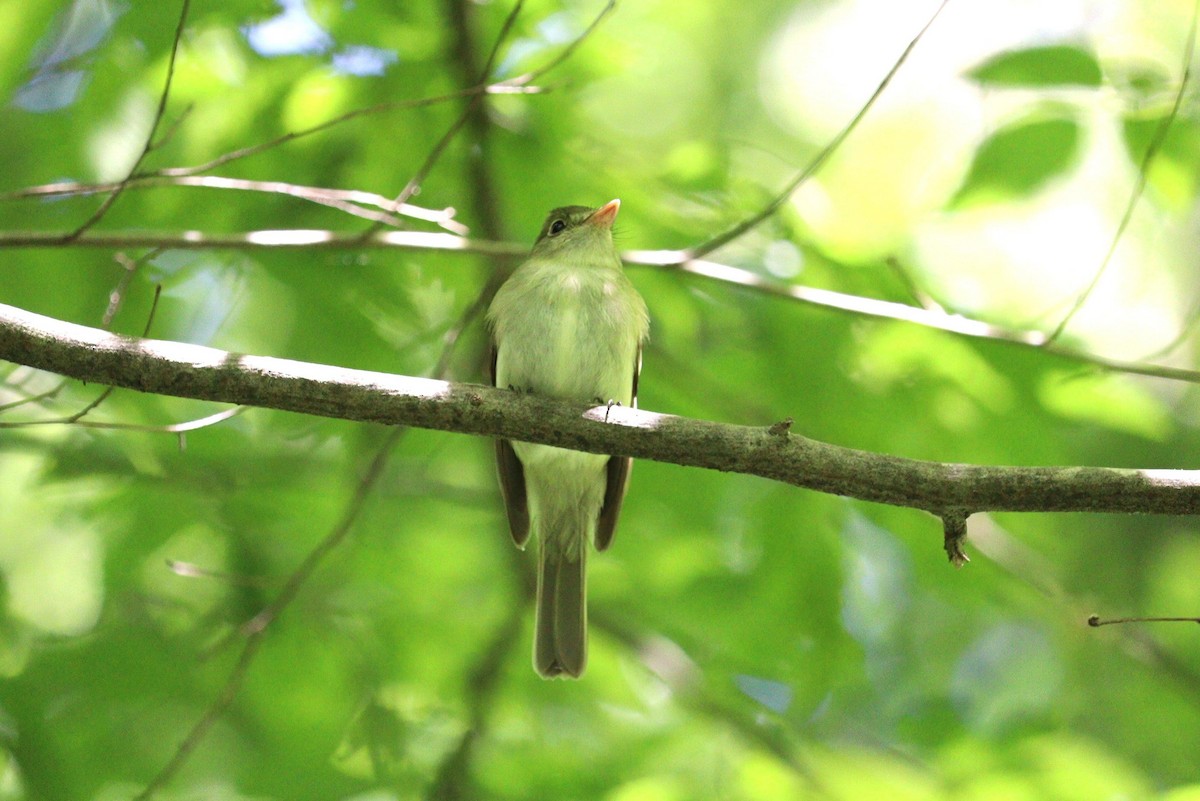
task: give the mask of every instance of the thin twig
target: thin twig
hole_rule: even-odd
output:
[[[681,260],[700,258],[740,237],[776,213],[798,188],[817,172],[840,147],[871,109],[950,0],[944,0],[904,50],[869,98],[845,127],[829,142],[805,168],[795,175],[789,183],[764,207],[724,232],[704,242],[683,251]]]
[[[458,252],[501,257],[526,256],[530,248],[525,244],[468,239],[448,233],[415,231],[380,231],[366,238],[360,233],[347,233],[326,229],[278,229],[249,231],[231,234],[209,234],[197,231],[187,231],[148,233],[139,231],[117,232],[87,232],[69,245],[77,248],[81,247],[105,249],[157,247],[181,250],[197,249],[216,250],[224,249],[289,248],[303,248],[307,250],[337,250],[392,247],[402,249]],[[0,248],[51,248],[64,246],[62,234],[18,230],[18,232],[0,232]]]
[[[466,185],[470,190],[472,212],[484,236],[492,240],[503,238],[499,205],[499,193],[491,167],[490,122],[486,107],[481,104],[470,104],[464,111],[472,142],[466,153]],[[468,0],[444,0],[454,35],[451,45],[453,60],[459,67],[461,81],[467,84],[487,80],[493,71],[502,43],[506,41],[523,7],[523,0],[516,1],[504,22],[484,63],[481,67],[476,56],[478,46],[471,21],[473,9],[478,5]]]
[[[25,428],[52,425],[64,425],[68,424],[83,428],[114,430],[143,433],[156,433],[181,435],[216,425],[242,413],[252,407],[237,406],[199,418],[176,423],[158,425],[80,420],[67,417],[43,420],[8,422],[0,422],[0,429]]]
[[[430,151],[419,168],[392,203],[392,208],[398,208],[418,192],[427,177],[460,130],[468,123],[481,105],[484,94],[478,93],[471,95],[466,106]],[[507,17],[495,41],[488,59],[478,80],[482,83],[491,71],[493,62],[502,44],[510,33],[524,0],[518,0]],[[369,239],[382,229],[382,223],[376,221],[366,228],[360,236],[364,239]]]
[[[1160,123],[1139,165],[1137,178],[1120,221],[1103,259],[1088,285],[1078,297],[1047,339],[1047,345],[1057,341],[1073,318],[1084,306],[1105,274],[1129,224],[1147,183],[1150,166],[1164,143],[1172,124],[1178,115],[1186,89],[1190,80],[1197,27],[1197,19],[1200,14],[1200,0],[1194,6],[1184,51],[1181,81],[1170,112]]]
[[[682,260],[684,251],[628,251],[623,254],[624,262],[683,272],[710,280],[737,285],[765,294],[841,312],[907,322],[959,335],[1039,349],[1063,358],[1091,365],[1107,371],[1195,383],[1200,383],[1200,371],[1163,365],[1113,359],[1059,344],[1047,344],[1046,335],[1039,331],[1010,328],[955,314],[893,302],[771,280],[749,270],[706,260]]]
[[[528,73],[503,81],[485,83],[437,96],[403,101],[386,102],[351,111],[305,129],[291,132],[258,144],[237,149],[204,163],[187,167],[168,168],[146,174],[158,176],[183,176],[200,174],[232,162],[269,150],[297,139],[315,134],[359,117],[392,111],[422,107],[483,94],[537,94],[545,92],[547,88],[530,85],[536,80],[562,64],[592,33],[601,21],[615,7],[615,0],[608,0],[605,7],[584,32],[548,63]]]
[[[159,773],[134,797],[132,801],[146,801],[154,796],[183,766],[214,724],[226,711],[240,692],[251,665],[263,641],[261,635],[247,638],[235,664],[217,697],[206,709],[200,719],[196,722]]]
[[[947,314],[946,309],[920,286],[909,270],[895,256],[890,256],[885,259],[885,263],[900,281],[911,299],[917,303],[919,307],[929,311]]]
[[[710,280],[739,286],[758,293],[846,313],[902,321],[960,335],[1041,349],[1055,355],[1113,372],[1200,383],[1200,371],[1110,358],[1058,344],[1047,344],[1047,336],[1042,331],[1011,328],[963,316],[894,302],[772,280],[750,270],[703,259],[688,260],[686,250],[633,250],[622,253],[624,263],[678,271]],[[404,231],[382,232],[363,242],[358,235],[325,230],[266,230],[224,235],[209,235],[192,232],[164,234],[120,233],[87,233],[73,245],[102,248],[165,247],[176,249],[214,249],[303,248],[315,250],[381,247],[484,255],[503,258],[521,258],[528,254],[528,244],[467,239],[448,234]],[[37,232],[0,233],[0,247],[60,247],[61,236]]]
[[[246,637],[241,652],[217,697],[193,726],[173,754],[171,758],[134,799],[138,801],[149,799],[177,774],[217,720],[226,712],[240,691],[250,668],[264,639],[267,627],[294,599],[303,585],[326,557],[342,543],[353,528],[371,491],[382,475],[393,446],[408,429],[399,426],[390,430],[369,465],[339,523],[313,548],[295,571],[289,576],[280,592],[272,602],[240,629]]]
[[[181,10],[170,53],[165,80],[154,119],[145,141],[141,152],[129,170],[126,176],[105,199],[89,219],[64,238],[67,243],[73,241],[100,221],[124,191],[128,182],[136,173],[144,159],[156,146],[155,135],[164,115],[170,92],[175,70],[176,59],[190,7],[190,0],[182,0]]]
[[[1170,341],[1160,348],[1146,355],[1143,359],[1147,361],[1168,356],[1194,333],[1200,321],[1200,297],[1198,297],[1189,313],[1185,315],[1184,322],[1179,331]]]
[[[226,153],[207,162],[192,166],[161,169],[135,177],[167,176],[171,177],[197,175],[227,164],[258,154],[295,140],[316,134],[359,117],[434,105],[465,97],[481,94],[537,94],[546,91],[543,87],[508,87],[490,83],[436,96],[402,101],[391,101],[353,110],[305,129],[290,132],[255,145],[248,146]]]
[[[125,293],[138,268],[159,253],[161,249],[156,249],[135,260],[130,258],[122,252],[115,254],[114,259],[125,270],[116,286],[109,295],[109,302],[102,319],[101,328],[109,329],[124,300]]]
[[[59,382],[51,389],[13,401],[4,404],[0,404],[0,413],[4,413],[13,409],[51,399],[57,396],[70,382],[70,380],[64,380]],[[5,427],[6,424],[0,422],[0,427]]]
[[[1092,615],[1088,618],[1087,622],[1090,627],[1099,627],[1103,626],[1136,623],[1159,622],[1177,622],[1200,623],[1200,617],[1132,617],[1122,618],[1102,619],[1097,615]]]
[[[399,194],[392,202],[392,208],[397,208],[406,202],[419,191],[421,185],[443,154],[459,131],[465,126],[470,112],[480,101],[480,95],[474,95],[471,99],[466,110],[456,118],[428,154],[421,165]],[[373,238],[379,233],[383,226],[381,222],[375,221],[359,235],[359,240],[364,242]]]
[[[614,9],[616,5],[616,0],[607,0],[606,4],[583,32],[571,42],[553,59],[543,66],[516,77],[498,82],[497,86],[514,87],[523,87],[540,78],[557,67],[571,57],[591,36],[602,22]]]
[[[357,216],[383,220],[393,225],[399,225],[401,221],[384,212],[373,212],[359,207],[366,204],[381,209],[391,209],[393,199],[371,192],[307,186],[278,181],[261,181],[219,176],[188,175],[174,176],[147,175],[133,178],[126,182],[126,190],[175,186],[196,187],[282,194],[323,205]],[[114,190],[120,182],[97,184],[73,182],[59,182],[29,187],[0,196],[0,202],[30,198],[81,196]],[[406,203],[396,210],[396,214],[434,223],[458,235],[466,235],[470,229],[454,219],[454,208],[430,209]]]
[[[197,578],[212,579],[228,585],[247,587],[265,587],[274,583],[269,578],[258,576],[246,576],[207,569],[193,563],[172,559],[166,559],[166,567],[176,575],[187,578]]]

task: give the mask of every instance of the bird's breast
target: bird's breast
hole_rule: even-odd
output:
[[[565,268],[561,266],[515,274],[498,293],[491,313],[498,346],[497,384],[564,398],[616,400],[630,403],[636,351],[641,337],[640,320],[644,307],[632,286],[620,271],[585,268]]]

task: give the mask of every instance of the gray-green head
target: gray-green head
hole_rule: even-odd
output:
[[[533,255],[540,258],[562,255],[577,258],[589,256],[607,259],[615,258],[615,250],[612,239],[612,225],[620,206],[620,201],[615,199],[597,209],[577,205],[557,208],[549,213],[533,248]]]

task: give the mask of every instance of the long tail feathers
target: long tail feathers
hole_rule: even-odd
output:
[[[547,546],[544,539],[539,545],[539,565],[534,653],[534,668],[544,678],[578,678],[585,671],[587,654],[586,588],[586,547],[570,548]]]

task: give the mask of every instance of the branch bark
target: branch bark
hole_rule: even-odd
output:
[[[782,427],[733,425],[618,407],[593,407],[477,385],[387,374],[254,355],[238,354],[190,344],[129,337],[62,321],[0,304],[0,358],[89,382],[175,396],[262,407],[349,420],[418,427],[505,438],[759,476],[822,492],[925,510],[946,519],[986,511],[1200,514],[1200,471],[1086,467],[986,466],[922,461],[840,447],[799,436]]]

